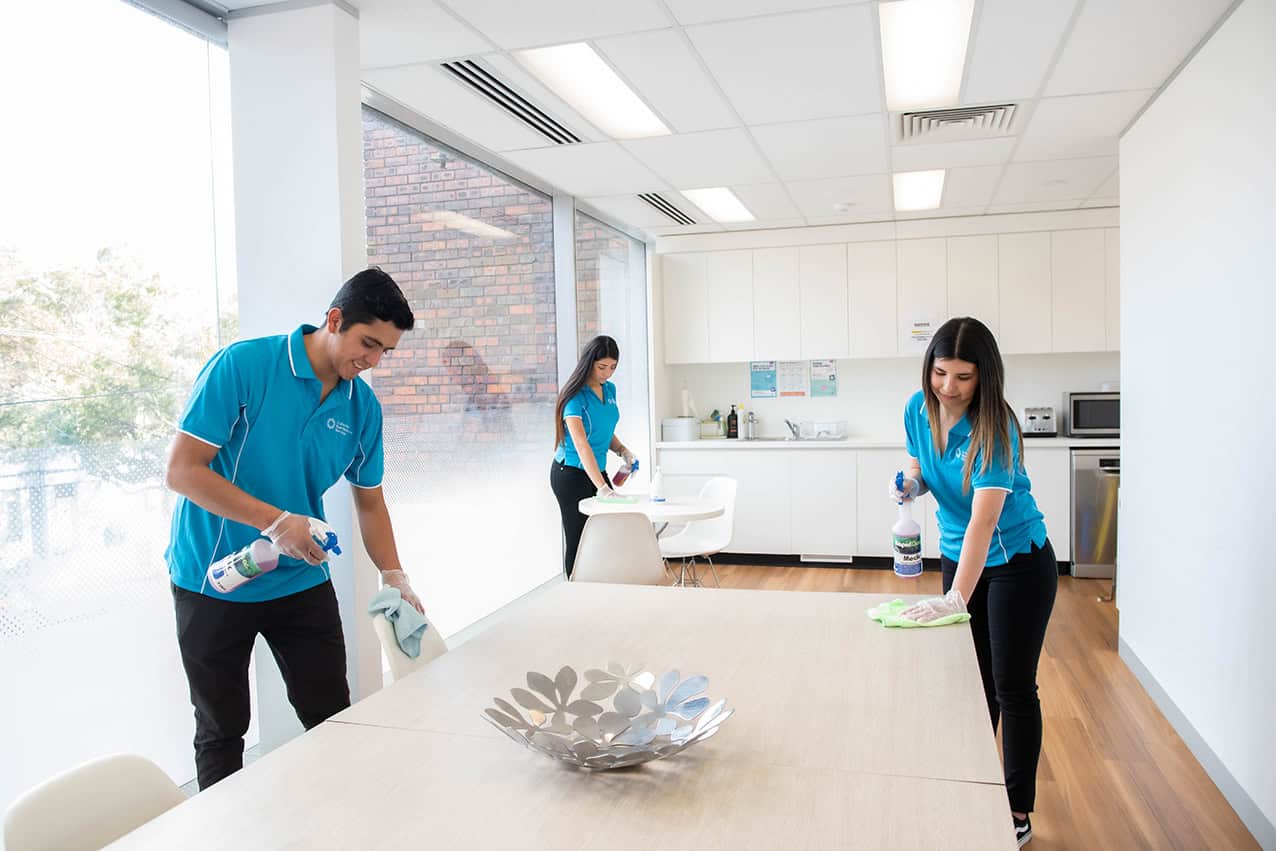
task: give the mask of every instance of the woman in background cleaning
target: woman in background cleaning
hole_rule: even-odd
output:
[[[618,366],[619,352],[617,342],[609,336],[596,336],[586,345],[575,368],[558,395],[555,417],[555,454],[550,473],[551,488],[559,504],[565,540],[564,571],[570,580],[581,535],[587,518],[578,509],[580,500],[594,496],[615,496],[606,473],[606,457],[609,449],[622,457],[628,467],[633,467],[636,459],[614,434],[620,415],[616,400],[616,387],[610,380]]]
[[[943,597],[921,601],[900,614],[921,623],[967,611],[993,728],[1001,718],[1005,780],[1019,846],[1030,840],[1036,776],[1042,738],[1042,719],[1036,681],[1037,667],[1057,588],[1057,565],[1041,512],[1037,508],[1022,461],[1023,447],[1018,420],[1004,397],[1004,367],[995,339],[987,327],[974,318],[952,318],[938,329],[925,354],[921,389],[907,403],[904,416],[908,460],[900,488],[893,478],[889,489],[891,500],[911,499],[930,491],[938,503]]]

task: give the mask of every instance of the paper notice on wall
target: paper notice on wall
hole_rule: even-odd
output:
[[[808,395],[809,382],[807,361],[789,361],[787,362],[779,362],[777,368],[778,390],[780,397],[804,397]]]
[[[810,360],[810,388],[812,397],[833,397],[837,396],[836,371],[836,364],[834,360]]]
[[[775,361],[750,362],[750,398],[775,398],[777,394],[777,366]]]
[[[910,349],[924,351],[930,342],[941,321],[933,317],[915,318],[909,322],[906,330],[907,336],[907,344]]]

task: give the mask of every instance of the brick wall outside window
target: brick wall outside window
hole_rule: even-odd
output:
[[[403,289],[416,315],[416,326],[375,371],[373,382],[386,418],[387,453],[411,453],[414,468],[422,472],[490,465],[506,454],[540,446],[547,458],[552,451],[552,413],[557,390],[555,296],[551,200],[436,145],[367,109],[363,120],[368,261],[390,273]]]

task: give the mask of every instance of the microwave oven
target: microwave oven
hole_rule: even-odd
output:
[[[1102,391],[1100,392],[1077,392],[1068,394],[1068,434],[1073,437],[1088,437],[1117,438],[1120,434],[1120,391]]]

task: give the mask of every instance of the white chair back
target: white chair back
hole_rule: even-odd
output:
[[[734,516],[738,484],[736,479],[726,476],[721,476],[710,479],[702,488],[698,498],[702,501],[724,506],[724,512],[721,516],[700,521],[695,521],[696,536],[703,544],[706,552],[716,553],[725,549],[732,540],[734,524]]]
[[[420,653],[415,659],[409,656],[400,648],[393,626],[382,612],[372,616],[373,626],[390,667],[392,677],[395,682],[448,651],[447,646],[432,622],[421,637]]]
[[[184,801],[185,795],[163,770],[145,758],[135,755],[115,755],[91,761],[56,776],[26,792],[9,807],[4,820],[4,848],[8,851],[77,851],[102,848]]]
[[[665,578],[665,570],[652,523],[646,515],[636,512],[595,514],[589,517],[584,528],[573,568],[573,581],[647,585],[659,585]]]

